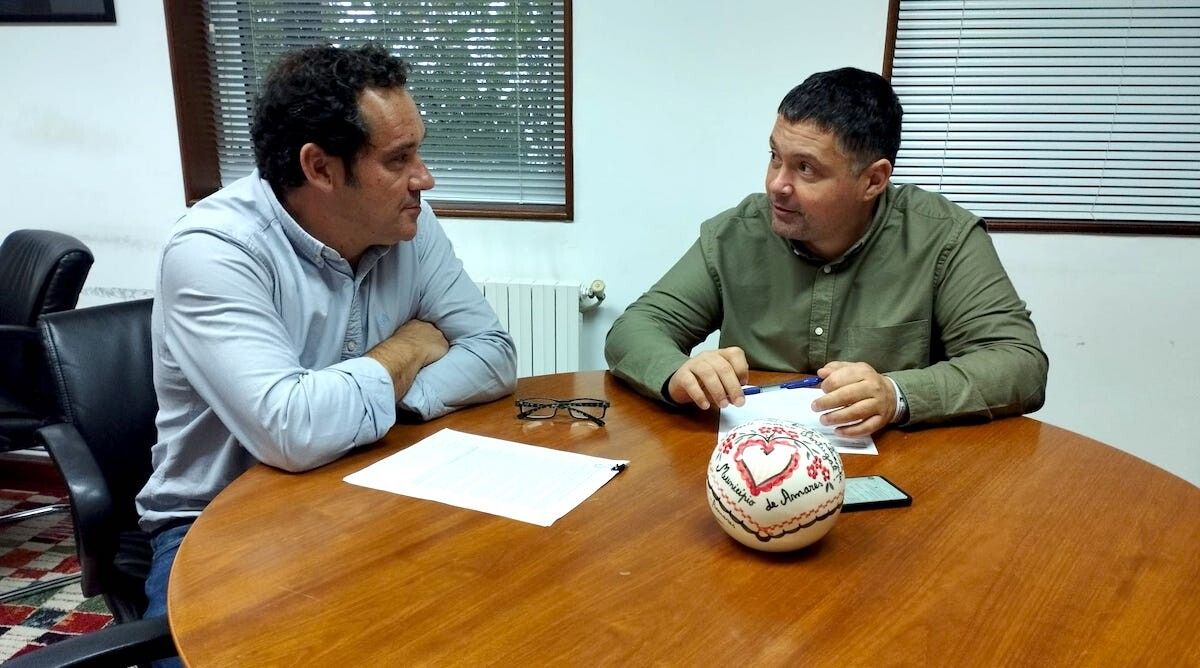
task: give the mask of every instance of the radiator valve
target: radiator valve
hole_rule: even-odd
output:
[[[589,286],[581,288],[579,302],[579,309],[582,314],[590,311],[596,309],[605,298],[605,292],[606,286],[604,280],[596,279]]]

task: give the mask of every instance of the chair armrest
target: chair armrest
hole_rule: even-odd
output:
[[[29,326],[0,324],[0,340],[8,340],[29,341],[40,342],[40,336],[38,328]]]
[[[51,421],[58,413],[53,381],[44,354],[40,332],[37,328],[18,325],[0,325],[0,393],[31,412],[44,418],[45,423]]]
[[[82,584],[84,594],[90,596],[102,593],[102,586],[92,579],[107,570],[105,564],[111,561],[117,551],[119,530],[112,497],[100,468],[83,438],[74,426],[68,423],[57,423],[40,428],[35,436],[47,449],[66,483],[71,503],[71,511],[75,525],[76,545],[84,577]]]
[[[0,325],[0,387],[13,396],[23,396],[32,390],[44,395],[49,388],[41,386],[31,387],[32,378],[27,377],[30,368],[37,369],[42,362],[42,352],[40,334],[36,327],[16,325]]]
[[[5,662],[5,668],[73,668],[107,666],[132,666],[178,655],[171,637],[167,617],[154,617],[115,625],[93,632],[63,640]]]

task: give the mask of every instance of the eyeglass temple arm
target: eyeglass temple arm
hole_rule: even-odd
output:
[[[599,426],[605,426],[605,421],[598,417],[582,412],[577,415],[580,415],[584,418],[593,422]]]

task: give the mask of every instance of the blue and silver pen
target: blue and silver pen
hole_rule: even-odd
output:
[[[757,394],[766,391],[770,391],[778,389],[795,389],[820,386],[822,379],[818,377],[807,378],[788,381],[774,385],[761,386],[756,386],[750,385],[742,387],[743,395],[749,395]]]
[[[792,389],[814,387],[818,386],[822,383],[822,379],[819,377],[809,377],[807,378],[785,382],[780,384],[780,387],[784,389]]]

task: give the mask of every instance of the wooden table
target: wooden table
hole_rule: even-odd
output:
[[[511,397],[421,425],[397,425],[383,441],[323,468],[297,476],[259,465],[232,483],[202,515],[182,545],[169,585],[169,615],[181,656],[192,666],[577,665],[1200,665],[1200,489],[1119,450],[1028,418],[876,435],[880,456],[845,455],[846,475],[884,474],[914,496],[913,507],[844,514],[823,541],[793,554],[766,554],[744,548],[721,531],[706,504],[704,479],[717,427],[715,414],[672,413],[635,395],[606,373],[587,372],[521,379],[516,396],[603,397],[613,402],[606,428],[582,421],[519,422]],[[632,462],[626,470],[549,528],[346,484],[342,478],[444,427]]]

